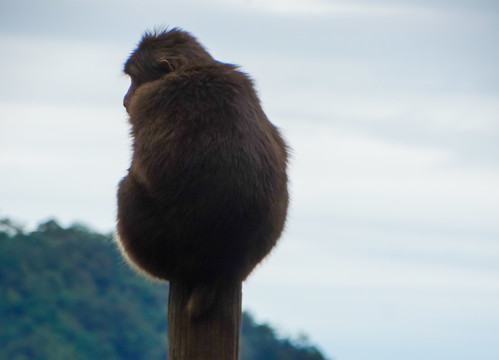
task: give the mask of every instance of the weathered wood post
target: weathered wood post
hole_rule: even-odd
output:
[[[193,289],[185,282],[175,280],[170,282],[170,289],[168,307],[168,320],[169,360],[238,360],[241,313],[242,286],[240,281],[219,289],[211,310],[207,315],[197,320],[191,320],[188,315],[186,309],[189,297]]]

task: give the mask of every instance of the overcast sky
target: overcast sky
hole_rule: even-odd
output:
[[[284,0],[150,0],[142,1],[50,0],[42,1],[0,1],[0,216],[9,216],[31,227],[52,216],[65,225],[81,221],[100,231],[111,232],[114,226],[116,185],[125,174],[130,158],[129,128],[121,100],[130,82],[121,73],[122,65],[146,29],[177,25],[193,33],[218,60],[238,64],[255,79],[265,110],[293,147],[291,175],[292,205],[286,231],[274,253],[252,274],[244,289],[244,308],[251,310],[259,321],[268,321],[287,336],[305,332],[329,357],[338,360],[458,360],[463,359],[498,360],[499,350],[499,2],[482,0],[382,1]]]

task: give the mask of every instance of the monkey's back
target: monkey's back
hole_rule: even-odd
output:
[[[288,202],[286,167],[287,154],[285,144],[277,130],[267,119],[262,109],[250,79],[231,65],[218,64],[196,67],[168,75],[137,90],[130,112],[134,139],[134,153],[130,173],[142,184],[161,215],[163,237],[176,250],[164,255],[164,261],[174,265],[173,277],[196,281],[206,281],[235,278],[243,280],[272,248],[283,230]]]

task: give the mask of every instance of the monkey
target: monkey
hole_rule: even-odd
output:
[[[289,148],[279,131],[268,119],[263,110],[252,79],[237,66],[215,60],[193,35],[179,28],[146,32],[124,65],[124,73],[129,76],[131,83],[123,101],[131,125],[132,159],[127,174],[119,183],[117,194],[117,240],[124,256],[132,266],[153,277],[168,281],[179,280],[192,284],[194,291],[190,303],[194,313],[209,308],[210,300],[202,300],[213,298],[214,291],[205,291],[236,281],[244,281],[256,266],[273,249],[285,226],[289,200],[287,169]]]

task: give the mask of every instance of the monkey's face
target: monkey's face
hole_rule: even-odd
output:
[[[153,56],[147,59],[142,59],[141,67],[137,64],[134,55],[138,52],[136,51],[129,59],[125,65],[125,69],[124,72],[130,77],[131,83],[129,88],[124,98],[123,103],[128,112],[128,105],[132,96],[135,92],[142,84],[156,80],[169,73],[173,72],[174,70],[171,64],[164,56],[157,59]]]

